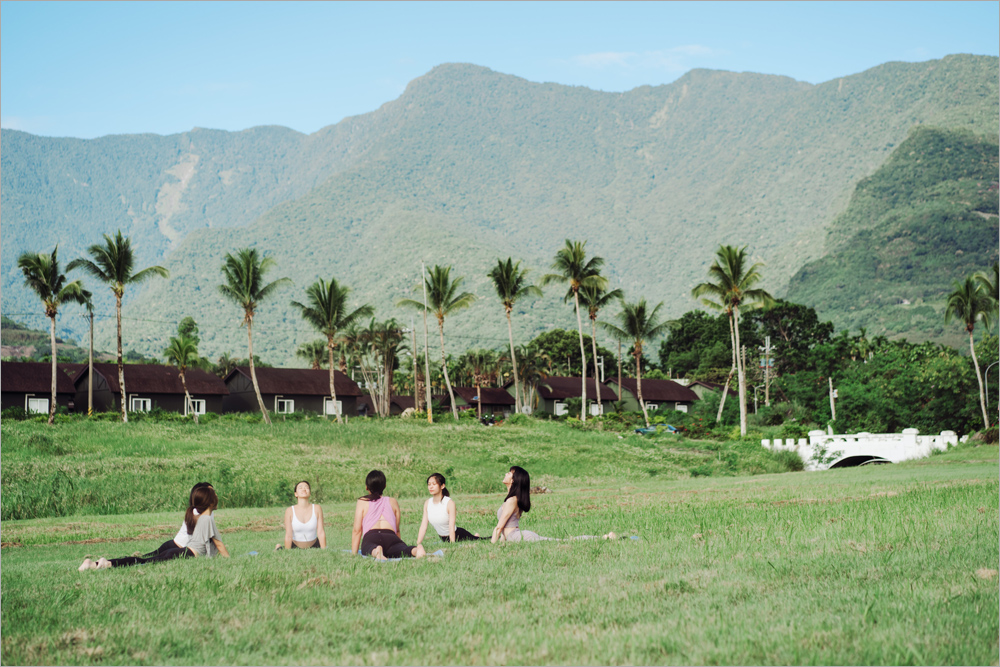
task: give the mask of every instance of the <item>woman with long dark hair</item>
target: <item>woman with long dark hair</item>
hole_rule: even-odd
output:
[[[427,478],[428,491],[431,497],[424,504],[422,521],[418,533],[417,545],[421,545],[427,530],[428,524],[432,526],[442,541],[453,542],[486,539],[461,527],[456,527],[456,516],[457,512],[455,503],[450,497],[445,478],[441,473],[434,473]]]
[[[190,499],[190,503],[185,515],[185,527],[190,537],[186,547],[171,548],[150,557],[135,556],[112,559],[100,558],[96,564],[86,557],[79,571],[137,565],[174,559],[204,556],[210,558],[219,553],[228,558],[228,551],[219,538],[219,533],[215,525],[213,511],[218,507],[218,496],[210,484],[193,490]]]
[[[296,504],[286,509],[284,517],[285,534],[284,545],[276,544],[276,550],[283,549],[289,549],[326,548],[326,541],[324,520],[322,508],[318,505],[309,503],[311,495],[311,484],[307,481],[299,481],[294,488],[294,495],[297,500]]]
[[[154,551],[144,554],[143,558],[150,558],[162,554],[171,549],[185,548],[189,542],[190,536],[187,530],[186,522],[182,521],[182,524],[178,532],[173,539],[168,539]],[[189,500],[188,507],[192,507],[193,498],[195,491],[201,488],[213,486],[207,482],[199,482],[194,485],[189,494]]]
[[[379,560],[409,556],[420,558],[426,554],[422,545],[413,546],[405,545],[400,536],[400,510],[396,500],[382,495],[386,486],[386,477],[380,470],[372,470],[366,477],[365,483],[368,493],[357,500],[353,527],[351,553],[357,553],[360,547],[362,555],[369,555]]]
[[[559,539],[542,536],[532,531],[520,529],[519,523],[522,514],[530,511],[531,506],[530,495],[530,476],[526,470],[518,466],[512,466],[503,479],[503,483],[508,489],[507,495],[503,503],[497,512],[498,522],[493,531],[491,542],[495,543],[501,540],[516,542],[530,542]],[[616,539],[617,535],[613,531],[601,536],[605,539]],[[577,536],[569,539],[595,539],[597,536]]]

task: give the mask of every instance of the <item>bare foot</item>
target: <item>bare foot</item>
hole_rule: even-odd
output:
[[[108,569],[112,567],[112,564],[105,557],[101,557],[95,567],[95,569]]]
[[[78,570],[81,572],[92,569],[96,569],[96,565],[88,556],[79,567]]]
[[[603,536],[604,539],[613,540],[617,539],[618,537],[615,532],[610,532]]]
[[[384,561],[389,560],[384,556],[382,546],[377,546],[371,551],[371,556],[377,560]]]
[[[418,545],[414,548],[413,555],[414,558],[421,558],[426,555],[426,551],[422,545]]]
[[[275,551],[280,550],[281,550],[284,548],[282,544],[277,544],[275,547]]]
[[[480,534],[478,533],[474,533],[474,536],[478,538],[480,537]]]

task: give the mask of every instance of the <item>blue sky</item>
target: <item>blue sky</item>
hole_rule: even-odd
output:
[[[958,52],[997,56],[1000,49],[1000,2],[650,2],[370,3],[282,2],[30,2],[0,1],[0,125],[48,136],[96,137],[108,134],[151,132],[165,135],[200,127],[235,130],[271,123],[310,133],[349,116],[369,112],[400,95],[408,82],[444,62],[469,62],[523,78],[614,91],[668,83],[694,67],[779,74],[814,83],[856,73],[888,61],[923,61]]]

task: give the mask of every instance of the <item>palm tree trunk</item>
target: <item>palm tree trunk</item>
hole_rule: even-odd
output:
[[[453,389],[448,374],[446,360],[443,333],[443,318],[439,318],[439,329],[441,348],[442,367],[447,388],[449,393],[454,420],[458,421],[459,420]]]
[[[733,311],[734,333],[736,347],[737,369],[740,406],[740,423],[741,437],[746,436],[747,428],[746,394],[745,379],[745,371],[740,352],[739,323],[739,311],[737,306]]]
[[[621,339],[618,342],[618,375],[617,394],[617,398],[620,403],[621,400],[622,367],[621,344]]]
[[[337,402],[335,386],[334,352],[334,336],[328,336],[329,368],[329,385],[333,410],[334,410],[337,423],[341,423],[341,417],[339,411],[337,411]]]
[[[185,371],[179,369],[179,375],[184,389],[186,406],[186,410],[193,415],[193,418],[196,425],[199,423],[198,413],[193,411],[193,407],[186,383]]]
[[[92,310],[89,314],[90,326],[89,334],[90,338],[88,362],[89,373],[88,390],[88,416],[93,415],[93,322],[94,316]]]
[[[254,387],[260,409],[266,424],[271,425],[271,421],[263,401],[255,371],[252,342],[252,318],[247,318],[249,365],[252,383]]]
[[[127,411],[126,390],[124,378],[122,342],[121,316],[122,296],[116,292],[117,348],[117,360],[118,376],[120,388],[120,407],[122,422],[126,424],[128,420]]]
[[[646,427],[649,428],[650,424],[646,407],[642,396],[641,383],[641,369],[640,365],[641,353],[641,347],[637,347],[637,352],[635,357],[636,361],[637,394],[644,418]]]
[[[729,320],[731,340],[732,356],[732,366],[724,386],[716,420],[717,425],[721,420],[729,386],[733,375],[737,369],[737,361],[736,342],[734,334],[733,325],[732,313],[729,313]]]
[[[480,421],[482,420],[482,402],[481,387],[479,377],[479,375],[476,375],[475,378],[477,398],[477,416]]]
[[[509,341],[515,389],[514,393],[515,399],[515,412],[516,414],[521,412],[521,407],[517,404],[520,402],[519,385],[519,380],[514,346],[512,334],[512,323],[511,321],[510,310],[505,308],[508,325]]]
[[[55,331],[55,314],[50,316],[51,369],[51,393],[48,424],[53,426],[56,406],[57,392],[57,355]]]
[[[969,332],[971,357],[972,356],[979,386],[980,403],[984,420],[985,428],[989,428],[990,424],[987,410],[985,404],[985,395],[983,381],[977,357],[975,353],[972,331]]]
[[[596,341],[596,328],[595,319],[591,317],[592,331],[592,345],[593,359],[595,366],[595,390],[597,395],[595,399],[598,405],[601,406],[600,398],[600,388],[598,385],[597,352]]]
[[[582,322],[579,303],[578,291],[574,290],[574,300],[578,325],[578,330],[581,354],[582,366],[581,408],[580,418],[582,423],[586,421],[586,409],[587,405],[586,394],[586,365],[585,347],[582,334]]]

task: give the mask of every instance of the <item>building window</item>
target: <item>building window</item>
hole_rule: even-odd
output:
[[[294,412],[294,400],[290,399],[282,399],[278,398],[280,399],[276,399],[276,412],[279,414],[290,414]]]
[[[49,410],[49,398],[27,398],[27,411],[31,413],[48,414]]]
[[[206,401],[203,399],[191,399],[190,406],[188,414],[197,414],[202,415],[206,414]]]
[[[589,404],[589,411],[591,416],[599,416],[602,412],[602,404],[598,402]]]
[[[675,410],[685,413],[689,412],[688,411],[688,405],[686,404],[677,403],[676,405],[675,403]]]
[[[646,403],[647,412],[648,411],[656,411],[658,408],[658,404],[654,403]]]
[[[561,416],[567,413],[567,407],[565,403],[559,402],[554,402],[554,416]]]
[[[335,403],[330,398],[326,398],[324,402],[324,410],[325,414],[331,416],[343,414],[342,401],[338,399]]]
[[[151,399],[147,398],[131,397],[130,400],[130,411],[135,412],[149,412],[151,409]]]

